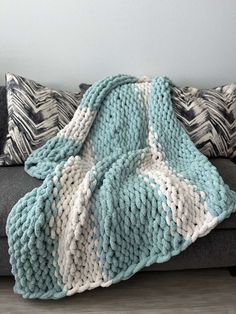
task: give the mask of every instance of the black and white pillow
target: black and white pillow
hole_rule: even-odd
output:
[[[198,89],[191,87],[179,88],[175,86],[172,87],[172,100],[173,106],[178,118],[193,142],[203,154],[209,157],[227,157],[232,159],[236,157],[236,83],[212,89]]]
[[[3,149],[3,153],[0,157],[0,165],[7,165],[22,164],[31,153],[34,150],[40,147],[49,139],[57,134],[59,130],[63,128],[72,118],[79,104],[82,97],[82,93],[75,93],[58,91],[52,90],[33,81],[13,74],[6,74],[7,103],[8,111],[8,130],[5,143]]]
[[[6,94],[6,90],[5,86],[0,86],[0,154],[1,154],[3,149],[6,137],[7,132],[8,116],[7,105]]]

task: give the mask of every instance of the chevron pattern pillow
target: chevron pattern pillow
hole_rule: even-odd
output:
[[[0,154],[2,153],[3,147],[4,145],[7,132],[7,123],[8,119],[7,106],[6,94],[6,90],[5,86],[0,86]]]
[[[236,157],[236,84],[232,84],[212,89],[198,89],[191,87],[179,88],[175,86],[172,87],[172,102],[178,118],[193,142],[203,154],[209,157],[227,157],[232,159]]]
[[[26,159],[32,151],[40,147],[49,139],[57,134],[59,130],[63,128],[72,118],[75,111],[79,104],[82,97],[82,93],[72,93],[52,90],[33,81],[13,74],[6,74],[6,80],[8,115],[8,131],[3,149],[3,153],[0,157],[0,165],[6,165],[23,164]]]

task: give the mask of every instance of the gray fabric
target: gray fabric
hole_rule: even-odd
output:
[[[0,238],[0,276],[11,275],[11,269],[9,260],[8,247],[7,238],[5,237]]]
[[[8,130],[8,118],[7,103],[6,94],[6,90],[5,86],[0,86],[0,154],[2,153],[4,145],[6,139],[6,135]]]
[[[148,268],[143,270],[171,270],[186,269],[203,268],[226,267],[236,266],[236,248],[235,244],[236,234],[236,230],[215,230],[203,238],[199,239],[186,250],[179,255],[173,258],[169,261],[165,263],[161,264],[155,264]],[[7,238],[0,238],[0,275],[11,275],[9,261]]]
[[[9,212],[13,205],[23,196],[34,188],[40,185],[42,181],[36,179],[31,177],[24,172],[24,168],[21,166],[15,166],[13,167],[0,167],[0,187],[1,185],[0,194],[0,237],[5,237],[6,235],[5,229],[6,221]],[[225,181],[230,187],[232,189],[236,191],[236,164],[232,163],[230,160],[221,158],[223,159],[211,159],[211,162],[215,165]],[[216,228],[225,229],[232,228],[236,228],[236,214],[232,214],[230,218],[226,220]]]
[[[92,85],[91,84],[81,83],[79,86],[80,89],[82,93],[85,93]]]
[[[221,158],[216,158],[214,159],[209,159],[212,163],[217,169],[224,180],[225,183],[229,185],[229,186],[232,190],[236,191],[236,164],[235,164],[231,161],[227,159]],[[236,213],[232,215],[228,218],[229,219],[224,220],[221,224],[216,227],[219,229],[225,229],[236,228]]]
[[[6,222],[7,217],[10,210],[16,202],[28,192],[42,183],[43,182],[39,180],[31,177],[23,170],[25,169],[21,166],[16,166],[12,167],[0,167],[0,226],[0,237],[6,236],[5,228]]]
[[[236,266],[236,247],[235,243],[236,235],[236,229],[229,229],[227,230],[213,230],[211,233],[204,237],[199,239],[188,248],[179,255],[173,258],[167,262],[162,264],[155,264],[145,270],[169,270],[203,268],[208,268],[227,267]]]
[[[229,160],[230,159],[220,158],[213,158],[215,159],[210,159],[211,163],[215,166],[222,177],[225,183],[229,185],[232,190],[236,191],[236,164]]]

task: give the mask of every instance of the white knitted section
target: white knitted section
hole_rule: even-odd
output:
[[[71,295],[77,293],[100,286],[107,286],[111,284],[111,281],[108,281],[105,275],[100,272],[98,263],[97,252],[97,242],[95,239],[95,231],[92,227],[92,223],[93,217],[89,210],[91,194],[90,186],[89,171],[95,172],[93,167],[91,170],[91,165],[77,156],[75,157],[70,157],[63,167],[61,176],[59,180],[62,185],[61,189],[54,189],[54,198],[59,194],[60,198],[58,204],[54,201],[53,206],[57,208],[57,214],[56,218],[52,217],[50,221],[51,233],[52,238],[58,237],[58,251],[54,254],[58,256],[57,262],[59,267],[59,271],[64,285],[64,289],[67,295]],[[55,184],[59,181],[56,175],[53,179]]]
[[[81,159],[86,160],[91,167],[93,166],[93,160],[92,149],[91,144],[88,138],[87,138],[85,142],[84,143],[81,148],[80,152],[79,156],[80,154]]]
[[[145,75],[144,75],[140,77],[139,77],[137,81],[137,83],[151,83],[152,81],[153,80],[149,77]]]
[[[134,84],[135,87],[141,92],[142,102],[142,103],[146,108],[147,110],[148,104],[148,98],[150,93],[151,85],[150,81],[146,81],[144,80],[143,82],[139,82]]]
[[[58,137],[63,137],[77,141],[77,142],[84,141],[85,138],[90,129],[90,127],[96,115],[96,112],[92,111],[89,107],[86,107],[82,108],[78,107],[72,119],[69,124],[58,133]]]
[[[160,193],[166,197],[166,203],[163,203],[163,210],[166,210],[167,205],[171,210],[173,220],[176,224],[178,233],[186,240],[190,240],[193,242],[199,237],[203,236],[210,232],[217,224],[217,218],[212,216],[208,211],[206,202],[203,204],[201,199],[204,198],[204,194],[198,191],[196,186],[192,185],[189,181],[175,175],[168,166],[168,162],[165,161],[161,152],[152,144],[152,152],[144,153],[142,157],[143,159],[141,164],[137,169],[137,173],[143,176],[145,182],[155,188],[155,184],[150,183],[149,178],[152,178],[160,187]],[[150,143],[153,143],[153,136],[150,132]],[[166,215],[166,221],[169,226],[170,224],[169,217]]]
[[[134,84],[135,88],[140,92],[141,102],[142,105],[145,118],[144,120],[146,125],[145,126],[146,129],[148,129],[148,120],[149,122],[148,115],[148,100],[150,92],[151,86],[151,84],[148,78],[147,77],[143,77],[139,79],[141,80],[140,81]],[[148,141],[146,141],[147,143],[148,146]]]

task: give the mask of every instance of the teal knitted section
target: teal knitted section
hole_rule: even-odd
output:
[[[144,109],[140,91],[136,89],[130,84],[123,84],[110,91],[109,97],[105,98],[101,107],[99,113],[90,130],[89,137],[93,151],[93,157],[95,162],[103,159],[112,154],[116,155],[146,147],[147,145],[147,120],[146,113]],[[127,104],[131,102],[131,106]]]
[[[124,75],[120,74],[122,75],[113,76],[109,76],[102,80],[98,81],[93,84],[93,88],[88,89],[85,94],[80,105],[81,108],[87,107],[91,109],[93,111],[98,111],[98,110],[101,106],[101,104],[108,95],[110,97],[109,93],[116,88],[123,85],[132,83],[137,81],[137,78],[132,76],[126,75]]]
[[[16,283],[14,289],[15,292],[21,294],[25,298],[36,298],[47,299],[51,298],[56,299],[64,297],[63,286],[61,282],[60,275],[56,277],[57,267],[53,254],[57,249],[57,239],[51,239],[50,232],[49,222],[52,216],[57,216],[57,210],[52,208],[52,197],[54,185],[52,181],[53,174],[50,174],[40,187],[33,190],[25,195],[11,211],[8,217],[6,230],[8,237],[10,260],[12,267],[12,272],[15,277]],[[60,177],[60,168],[53,172]]]
[[[198,238],[208,233],[222,220],[236,210],[236,193],[230,190],[224,183],[217,171],[195,147],[183,130],[173,111],[170,96],[172,83],[166,78],[158,77],[150,81],[140,80],[131,76],[120,75],[112,77],[108,77],[94,84],[86,93],[71,122],[52,139],[30,156],[25,165],[26,171],[31,175],[45,180],[40,187],[25,195],[13,208],[8,218],[7,225],[10,259],[14,276],[16,280],[15,291],[27,298],[58,298],[101,286],[106,287],[114,283],[127,279],[141,269],[154,263],[161,263],[180,253]]]
[[[80,150],[83,143],[75,140],[62,137],[54,137],[48,141],[44,146],[38,149],[32,154],[28,158],[25,163],[25,171],[30,175],[39,179],[45,179],[48,175],[52,173],[56,167],[62,162],[66,160],[69,156],[78,154]]]

